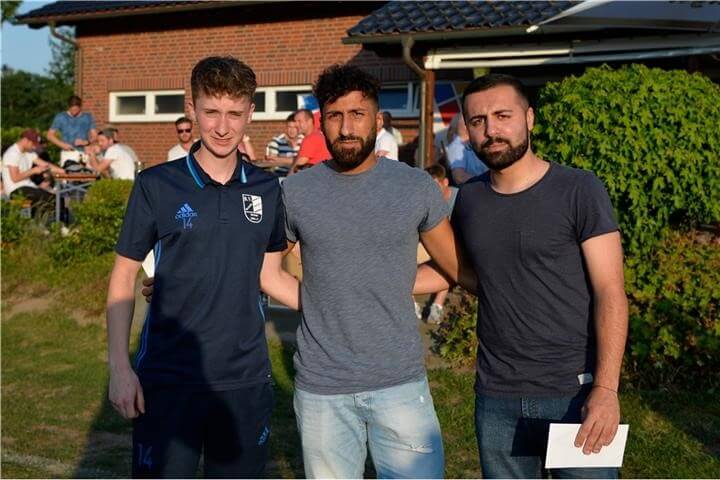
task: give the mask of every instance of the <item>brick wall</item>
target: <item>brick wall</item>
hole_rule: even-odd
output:
[[[109,92],[123,90],[184,89],[189,100],[189,75],[194,64],[204,56],[229,54],[238,57],[250,65],[257,74],[259,86],[310,84],[325,67],[336,62],[350,62],[366,67],[385,81],[415,80],[414,73],[398,58],[381,58],[357,45],[342,45],[341,40],[349,29],[371,11],[367,6],[343,7],[342,11],[323,8],[321,13],[301,10],[301,4],[271,4],[265,6],[224,8],[207,11],[106,19],[77,24],[77,37],[82,53],[82,69],[79,92],[83,98],[84,108],[94,114],[99,128],[108,123]],[[168,149],[177,142],[173,123],[114,123],[119,128],[121,141],[130,144],[145,163],[154,164],[164,160]],[[261,155],[272,136],[284,131],[284,121],[256,121],[247,128],[256,152]],[[405,140],[412,141],[417,134],[417,120],[403,123]]]

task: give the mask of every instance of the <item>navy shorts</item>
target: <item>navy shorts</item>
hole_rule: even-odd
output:
[[[268,455],[268,443],[270,432],[270,419],[273,403],[273,392],[271,383],[264,383],[227,391],[187,391],[165,388],[149,388],[144,390],[146,412],[133,421],[133,455],[132,474],[134,478],[196,477],[200,458],[204,453],[204,477],[263,477]]]

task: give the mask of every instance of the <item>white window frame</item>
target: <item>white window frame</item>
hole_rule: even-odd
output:
[[[394,118],[402,118],[417,117],[419,114],[419,109],[415,109],[416,98],[419,94],[420,87],[414,88],[414,82],[403,82],[399,83],[389,82],[380,86],[382,88],[394,88],[405,87],[407,92],[407,102],[408,108],[404,109],[384,109],[380,106],[381,110],[389,112]]]
[[[163,90],[141,91],[120,91],[110,92],[109,97],[109,122],[126,122],[130,123],[151,122],[163,122],[174,121],[181,116],[186,116],[185,105],[182,112],[165,114],[158,114],[154,113],[155,101],[155,97],[159,95],[181,95],[185,96],[185,91],[181,89],[179,90]],[[119,114],[117,111],[117,99],[120,97],[127,97],[130,96],[145,96],[145,114]]]
[[[269,120],[285,120],[292,111],[276,111],[276,93],[279,92],[286,91],[305,90],[312,93],[312,85],[291,85],[289,86],[283,86],[261,87],[257,88],[256,92],[265,92],[265,112],[257,112],[253,113],[252,119],[260,121]]]

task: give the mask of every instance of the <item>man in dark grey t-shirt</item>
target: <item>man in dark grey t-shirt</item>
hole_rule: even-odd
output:
[[[411,295],[416,273],[416,250],[419,238],[432,256],[442,257],[452,239],[447,206],[429,174],[401,163],[374,156],[375,136],[383,121],[378,106],[378,81],[354,66],[333,66],[321,74],[313,90],[322,111],[322,129],[333,158],[287,178],[283,185],[288,241],[302,245],[303,279],[301,290],[302,320],[297,335],[298,349],[294,361],[297,372],[294,405],[302,443],[305,472],[308,477],[362,478],[368,445],[379,478],[439,478],[445,474],[442,439],[426,377],[422,347]]]
[[[596,453],[613,440],[620,418],[617,390],[627,331],[627,302],[624,291],[622,248],[610,201],[602,183],[590,172],[564,167],[538,158],[530,147],[530,134],[535,119],[523,87],[514,77],[493,74],[473,80],[464,93],[463,108],[472,146],[491,171],[462,185],[451,217],[457,241],[464,246],[466,258],[450,276],[478,296],[478,347],[476,393],[476,432],[484,478],[534,478],[542,475],[549,423],[582,423],[574,444],[586,454]],[[617,469],[555,469],[552,476],[562,478],[617,477]],[[433,269],[421,267],[416,294],[448,286],[438,274],[436,288],[430,288]]]

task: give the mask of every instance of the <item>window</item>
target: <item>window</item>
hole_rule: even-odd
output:
[[[379,95],[380,110],[389,112],[395,117],[416,117],[419,113],[418,103],[419,93],[419,85],[410,82],[399,84],[388,84],[382,86]]]
[[[307,85],[301,85],[299,86],[265,87],[258,88],[253,99],[255,104],[255,112],[253,115],[253,120],[284,120],[291,113],[304,106],[303,98],[307,96],[312,95],[311,86]]]
[[[179,117],[185,115],[185,90],[170,90],[168,91],[111,92],[109,103],[109,121],[114,122],[161,122],[174,121]]]

